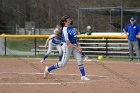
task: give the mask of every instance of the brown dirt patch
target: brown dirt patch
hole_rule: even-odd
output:
[[[31,59],[11,58],[0,58],[0,93],[138,93],[140,85],[140,64],[135,63],[123,62],[115,62],[103,61],[98,63],[92,62],[85,62],[85,69],[87,74],[92,79],[89,81],[81,81],[80,78],[80,74],[75,61],[70,60],[68,64],[63,68],[52,71],[48,78],[46,79],[43,78],[43,73],[44,68],[46,65],[50,66],[57,62],[57,60],[47,60],[43,63],[39,63],[40,59]]]

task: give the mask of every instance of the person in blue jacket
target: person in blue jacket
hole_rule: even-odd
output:
[[[134,51],[135,50],[138,60],[139,63],[140,61],[140,57],[139,48],[138,41],[138,37],[140,34],[140,26],[137,22],[136,24],[136,19],[133,17],[130,18],[130,23],[127,24],[123,29],[124,33],[128,36],[128,43],[129,49],[130,61],[133,61],[134,57]],[[134,50],[132,49],[134,48]]]

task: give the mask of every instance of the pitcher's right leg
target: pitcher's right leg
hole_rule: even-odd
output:
[[[65,48],[62,49],[64,49],[63,52],[62,60],[57,63],[56,64],[51,66],[47,68],[47,66],[44,72],[44,75],[48,75],[46,74],[50,72],[51,72],[51,71],[56,69],[59,68],[64,67],[67,63],[70,57],[70,55],[72,51],[73,50],[65,45]],[[47,76],[45,76],[45,77],[46,77]]]

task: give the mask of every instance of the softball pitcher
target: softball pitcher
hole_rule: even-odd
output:
[[[45,53],[43,60],[42,58],[40,62],[43,63],[44,61],[49,55],[54,48],[55,46],[56,48],[59,52],[59,61],[61,61],[63,53],[62,51],[61,44],[62,40],[61,35],[61,29],[58,24],[57,26],[54,31],[54,32],[46,41],[45,47],[46,49],[48,45],[48,50],[46,54]]]
[[[81,80],[91,80],[85,75],[84,64],[83,66],[83,61],[81,53],[82,51],[79,47],[77,41],[77,36],[76,31],[75,31],[73,26],[72,25],[72,21],[70,17],[71,16],[64,15],[61,19],[60,23],[62,27],[62,38],[64,43],[63,43],[62,47],[63,53],[62,60],[57,63],[56,64],[49,67],[47,65],[45,68],[44,74],[44,78],[46,78],[50,71],[54,70],[55,69],[60,68],[66,65],[69,59],[71,54],[73,54],[77,61],[77,64],[81,73]]]

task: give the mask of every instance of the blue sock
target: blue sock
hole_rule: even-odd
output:
[[[63,55],[60,55],[59,57],[59,61],[61,61]]]
[[[78,65],[82,76],[85,76],[85,72],[83,64],[82,65]]]
[[[58,65],[58,63],[56,63],[56,64],[49,67],[48,70],[49,72],[55,69],[59,68]]]

